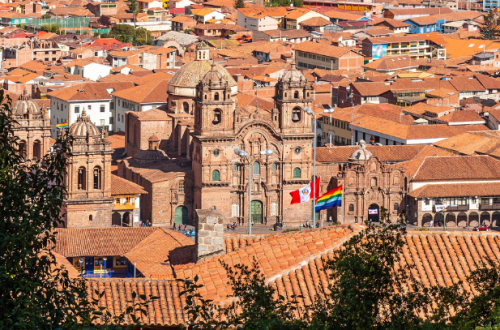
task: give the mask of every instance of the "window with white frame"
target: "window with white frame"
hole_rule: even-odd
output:
[[[232,206],[232,215],[230,216],[234,217],[238,217],[239,215],[239,204],[235,203],[233,203]]]
[[[278,204],[275,200],[274,202],[271,202],[270,216],[278,216]]]

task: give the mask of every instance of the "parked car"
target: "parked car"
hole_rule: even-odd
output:
[[[485,225],[481,225],[483,226],[477,226],[472,229],[474,231],[489,231],[490,229],[490,227]]]

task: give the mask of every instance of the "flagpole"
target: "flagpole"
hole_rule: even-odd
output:
[[[342,211],[342,224],[345,224],[345,208],[344,197],[344,193],[343,184],[342,186],[342,192],[341,197],[342,209],[341,213]]]

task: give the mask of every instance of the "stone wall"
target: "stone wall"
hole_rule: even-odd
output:
[[[196,218],[195,222],[196,234],[195,242],[196,246],[195,255],[195,260],[200,261],[215,256],[220,255],[225,253],[224,234],[224,217],[220,211],[211,209],[196,209]]]

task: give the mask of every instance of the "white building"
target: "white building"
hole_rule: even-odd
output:
[[[142,112],[152,109],[166,106],[168,102],[168,96],[167,92],[168,88],[168,80],[162,80],[160,81],[154,81],[150,83],[131,88],[118,91],[113,93],[113,102],[116,106],[114,115],[115,117],[115,130],[120,131],[125,131],[125,113],[129,111]]]
[[[87,83],[75,85],[53,91],[47,94],[51,100],[51,111],[50,115],[52,128],[52,135],[56,137],[56,124],[68,122],[68,125],[73,124],[84,109],[99,128],[106,126],[110,132],[115,130],[113,114],[114,110],[114,102],[113,104],[111,93],[135,86],[132,82],[114,82],[112,83]]]
[[[105,65],[87,61],[81,60],[79,61],[75,61],[71,64],[66,67],[66,72],[70,73],[74,75],[79,75],[83,77],[91,80],[96,81],[110,74],[112,67]]]
[[[268,15],[264,12],[249,12],[238,10],[238,25],[239,25],[252,31],[263,31],[274,30],[278,29],[278,20]]]

